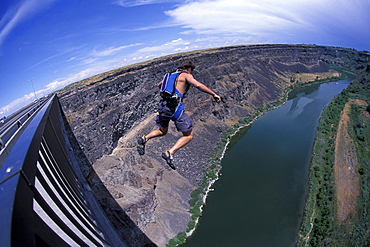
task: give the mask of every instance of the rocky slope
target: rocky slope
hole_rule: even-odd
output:
[[[124,237],[132,242],[132,246],[139,246],[152,241],[159,246],[163,246],[178,233],[186,230],[188,222],[191,218],[188,202],[191,192],[195,189],[209,167],[209,159],[214,146],[220,139],[222,133],[240,120],[254,114],[257,110],[283,98],[288,87],[314,79],[339,75],[327,65],[332,64],[360,69],[369,56],[350,49],[304,45],[252,45],[220,48],[173,55],[114,70],[73,84],[59,92],[60,101],[76,140],[86,156],[85,163],[81,163],[84,173],[91,183],[97,197]],[[148,144],[146,156],[139,156],[136,152],[136,138],[156,128],[153,120],[159,99],[158,90],[154,85],[162,79],[164,73],[174,70],[184,60],[192,60],[197,66],[194,77],[222,96],[224,100],[219,105],[212,101],[210,96],[192,89],[185,101],[187,113],[194,119],[196,137],[192,142],[176,154],[177,171],[173,171],[165,165],[160,157],[161,152],[170,147],[181,134],[177,133],[172,124],[167,136],[151,140]],[[123,227],[125,220],[120,216],[122,210],[144,234],[133,234],[129,225]]]

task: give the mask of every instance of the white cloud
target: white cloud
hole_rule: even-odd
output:
[[[12,7],[11,9],[7,10],[5,15],[1,18],[0,23],[0,47],[9,34],[22,22],[32,17],[37,13],[48,7],[52,3],[56,0],[23,0],[22,2]]]
[[[213,1],[199,1],[187,3],[165,13],[169,16],[179,25],[189,30],[184,34],[228,35],[239,35],[255,37],[260,37],[260,40],[270,40],[274,41],[281,40],[288,42],[292,40],[307,40],[307,38],[312,40],[329,39],[340,39],[341,36],[357,34],[366,38],[370,37],[368,26],[370,22],[370,1],[366,0],[357,0],[353,1],[339,0],[313,0],[309,1],[303,0],[284,0],[280,1],[272,0],[217,0]]]
[[[108,56],[114,54],[115,54],[119,51],[132,47],[142,45],[142,43],[135,43],[137,44],[132,44],[123,46],[115,47],[110,47],[106,49],[99,51],[95,50],[92,52],[92,56],[99,56],[97,57]]]
[[[80,72],[71,75],[66,78],[63,78],[57,79],[47,85],[45,89],[39,91],[37,92],[41,94],[39,95],[44,95],[55,91],[65,86],[75,82],[79,81],[93,75],[101,71],[95,67],[91,68],[88,68]]]
[[[150,46],[137,50],[134,55],[134,56],[138,56],[136,55],[135,54],[149,54],[154,53],[156,54],[173,53],[174,50],[180,47],[184,47],[184,46],[189,44],[189,41],[185,41],[181,38],[178,38],[178,39],[156,46]]]
[[[5,106],[0,108],[0,116],[6,116],[10,114],[24,106],[30,103],[35,99],[34,94],[35,93],[31,93],[24,96],[13,101],[9,104]]]
[[[95,63],[98,59],[99,58],[90,58],[92,57],[85,59],[82,61],[82,64],[86,65],[87,64],[91,64]]]
[[[24,71],[27,71],[32,69],[40,65],[41,64],[42,64],[55,58],[59,56],[60,56],[60,54],[57,54],[53,55],[44,59],[41,61],[33,65]]]
[[[66,62],[70,62],[76,60],[76,57],[74,56],[72,57],[70,57],[70,58],[66,60]]]
[[[131,7],[143,5],[155,4],[159,3],[174,2],[180,2],[180,0],[176,1],[177,0],[118,0],[113,3],[113,4],[118,5],[122,7]]]
[[[37,98],[38,98],[51,93],[64,87],[70,84],[84,79],[92,76],[112,69],[112,64],[115,64],[117,66],[123,66],[123,63],[127,61],[124,58],[119,64],[117,60],[111,61],[107,61],[95,64],[94,65],[79,72],[74,74],[70,74],[70,75],[64,78],[59,78],[46,85],[43,89],[28,94],[11,102],[11,103],[5,106],[0,108],[0,116],[8,115],[16,111],[22,107],[31,103],[35,98],[35,94]]]
[[[262,0],[254,0],[250,1],[242,0],[218,0],[216,1],[211,1],[195,2],[183,5],[171,11],[165,12],[170,16],[179,24],[183,26],[191,29],[198,33],[203,33],[214,34],[219,33],[259,35],[266,33],[280,31],[289,26],[296,26],[304,22],[299,16],[285,8],[287,1],[285,1],[285,5],[274,1]]]

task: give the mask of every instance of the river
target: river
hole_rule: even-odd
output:
[[[308,172],[311,153],[319,118],[323,109],[332,99],[336,95],[349,85],[350,79],[310,86],[290,92],[288,101],[280,107],[270,111],[265,114],[248,127],[239,132],[230,144],[222,162],[222,174],[219,179],[213,186],[214,191],[208,195],[202,216],[195,232],[183,246],[191,247],[287,247],[295,245],[299,228],[301,223],[308,189]]]

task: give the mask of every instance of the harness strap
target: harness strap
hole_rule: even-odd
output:
[[[171,118],[171,120],[175,122],[180,118],[184,111],[184,104],[181,102],[179,102],[174,113]]]
[[[183,94],[182,94],[176,89],[175,88],[175,93],[181,100],[183,98]]]

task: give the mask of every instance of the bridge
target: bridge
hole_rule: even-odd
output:
[[[128,246],[113,226],[95,198],[89,185],[79,167],[68,139],[63,121],[61,108],[56,94],[43,98],[24,108],[6,119],[0,126],[0,232],[1,246]]]

